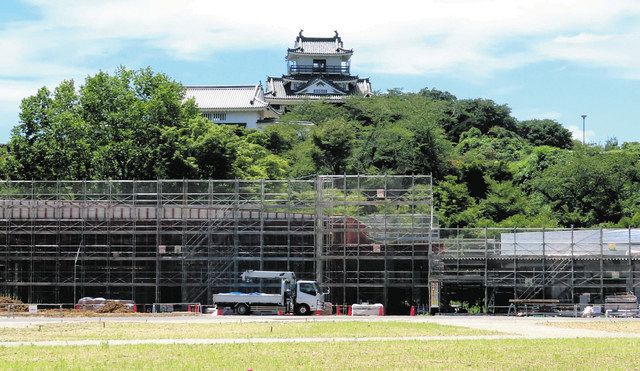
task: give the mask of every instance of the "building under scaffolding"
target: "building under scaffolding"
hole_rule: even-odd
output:
[[[449,301],[464,301],[494,310],[505,309],[511,299],[552,298],[575,304],[580,294],[589,293],[594,302],[603,302],[606,294],[631,291],[638,294],[640,230],[551,230],[461,229],[438,228],[433,216],[432,180],[430,176],[363,176],[350,175],[279,181],[216,180],[104,181],[0,181],[0,292],[31,302],[73,302],[84,296],[131,299],[139,303],[170,302],[210,302],[213,292],[262,289],[241,281],[240,274],[247,269],[294,271],[299,278],[318,280],[322,286],[331,288],[330,300],[335,303],[383,302],[391,314],[407,311],[410,304],[428,304],[446,311]]]
[[[440,301],[443,306],[453,300],[479,304],[491,311],[505,310],[511,299],[529,300],[538,299],[556,299],[563,303],[579,303],[581,294],[588,294],[593,303],[604,303],[606,295],[627,292],[639,293],[640,279],[640,229],[585,229],[581,230],[565,229],[467,229],[439,229],[439,240],[430,257],[430,280],[441,295]]]
[[[427,294],[428,250],[433,234],[431,176],[321,176],[314,179],[278,181],[208,180],[109,181],[0,181],[0,266],[0,290],[29,302],[73,302],[84,295],[135,300],[139,303],[168,302],[210,302],[212,293],[246,288],[239,276],[246,269],[295,271],[300,278],[315,279],[332,290],[331,300],[340,303],[366,301],[393,303],[424,301]]]

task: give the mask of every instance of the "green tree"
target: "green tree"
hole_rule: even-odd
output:
[[[120,68],[113,74],[102,72],[88,77],[78,91],[72,81],[63,81],[52,94],[47,88],[40,89],[36,95],[25,98],[21,103],[20,122],[14,129],[7,147],[9,176],[16,179],[55,179],[116,178],[154,179],[170,172],[164,166],[171,162],[161,156],[161,148],[166,147],[163,140],[169,138],[162,133],[166,130],[184,128],[189,120],[200,116],[193,102],[184,100],[184,87],[164,75],[152,72],[149,68],[136,71]]]
[[[625,215],[624,202],[632,196],[637,187],[638,178],[637,158],[624,153],[577,151],[563,161],[549,167],[541,175],[532,182],[535,189],[559,216],[560,223],[565,226],[572,225],[583,227],[591,226],[603,223],[617,223]]]
[[[263,138],[260,142],[263,146],[275,154],[284,154],[291,150],[297,143],[305,140],[308,136],[310,129],[308,126],[292,123],[275,123],[265,127],[261,133]]]
[[[456,147],[458,157],[453,161],[461,179],[466,183],[473,197],[480,199],[486,196],[489,186],[487,180],[504,181],[512,181],[512,176],[508,166],[515,161],[519,161],[530,149],[527,143],[514,133],[499,127],[494,127],[484,136],[478,128],[472,128],[461,135],[460,140]]]
[[[607,139],[604,145],[604,149],[605,151],[609,151],[614,150],[619,148],[619,144],[617,138],[615,137],[610,137],[612,138],[607,138]]]
[[[543,146],[533,148],[531,152],[519,160],[509,164],[509,169],[512,174],[514,181],[522,187],[525,191],[530,192],[531,190],[530,182],[542,176],[542,172],[549,167],[558,163],[569,153],[556,147]]]
[[[328,120],[333,119],[348,119],[348,114],[344,108],[327,102],[319,102],[309,101],[302,104],[291,107],[289,111],[284,114],[281,118],[280,122],[291,123],[299,122],[306,123],[310,123],[315,125],[319,125]]]
[[[90,177],[91,165],[91,148],[92,144],[88,127],[79,114],[78,104],[73,81],[63,81],[55,90],[52,95],[47,88],[40,89],[36,95],[24,99],[21,105],[20,122],[13,130],[11,139],[7,147],[8,153],[11,159],[8,163],[8,174],[11,178],[44,179],[81,179]]]
[[[571,132],[556,121],[547,119],[542,120],[534,119],[519,122],[517,126],[517,132],[534,146],[549,146],[561,148],[571,148],[573,143]]]
[[[438,214],[439,218],[439,222],[442,227],[457,227],[474,226],[480,217],[480,211],[474,198],[470,196],[469,191],[465,183],[460,183],[455,176],[444,176],[444,179],[436,183],[434,189],[434,207]]]
[[[498,182],[488,179],[489,189],[486,198],[480,204],[480,208],[484,218],[493,221],[499,222],[515,215],[524,214],[526,207],[526,197],[520,188],[509,182]]]
[[[432,88],[431,89],[425,87],[425,88],[421,89],[418,94],[423,96],[429,99],[436,100],[448,101],[452,102],[457,100],[456,96],[446,91],[442,91]]]
[[[510,115],[511,111],[507,105],[499,105],[491,100],[485,99],[463,99],[449,104],[448,109],[449,119],[442,122],[443,127],[447,135],[452,141],[457,142],[461,134],[472,128],[477,128],[482,133],[486,133],[493,127],[501,127],[510,131],[514,131],[516,127],[516,120]]]
[[[359,125],[355,122],[342,119],[334,119],[325,122],[312,130],[311,135],[311,140],[316,148],[312,155],[317,170],[321,172],[335,174],[340,174],[345,172],[348,159],[352,152],[357,133],[359,129]]]

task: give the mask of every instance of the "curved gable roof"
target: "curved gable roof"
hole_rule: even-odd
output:
[[[302,29],[295,41],[294,47],[288,49],[288,53],[311,54],[321,54],[325,55],[336,54],[349,54],[353,53],[353,50],[344,49],[342,41],[336,30],[334,37],[307,37],[302,35]]]

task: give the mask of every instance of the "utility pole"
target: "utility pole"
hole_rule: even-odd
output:
[[[585,143],[585,123],[587,115],[583,114],[584,115],[581,115],[583,123],[582,121],[582,139],[583,146]]]

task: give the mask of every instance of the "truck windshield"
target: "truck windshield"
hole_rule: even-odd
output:
[[[299,283],[299,288],[300,292],[311,295],[313,295],[315,296],[317,292],[316,289],[316,285],[313,283]]]
[[[315,289],[317,293],[321,293],[323,292],[319,286],[316,284],[318,283],[314,283]]]

